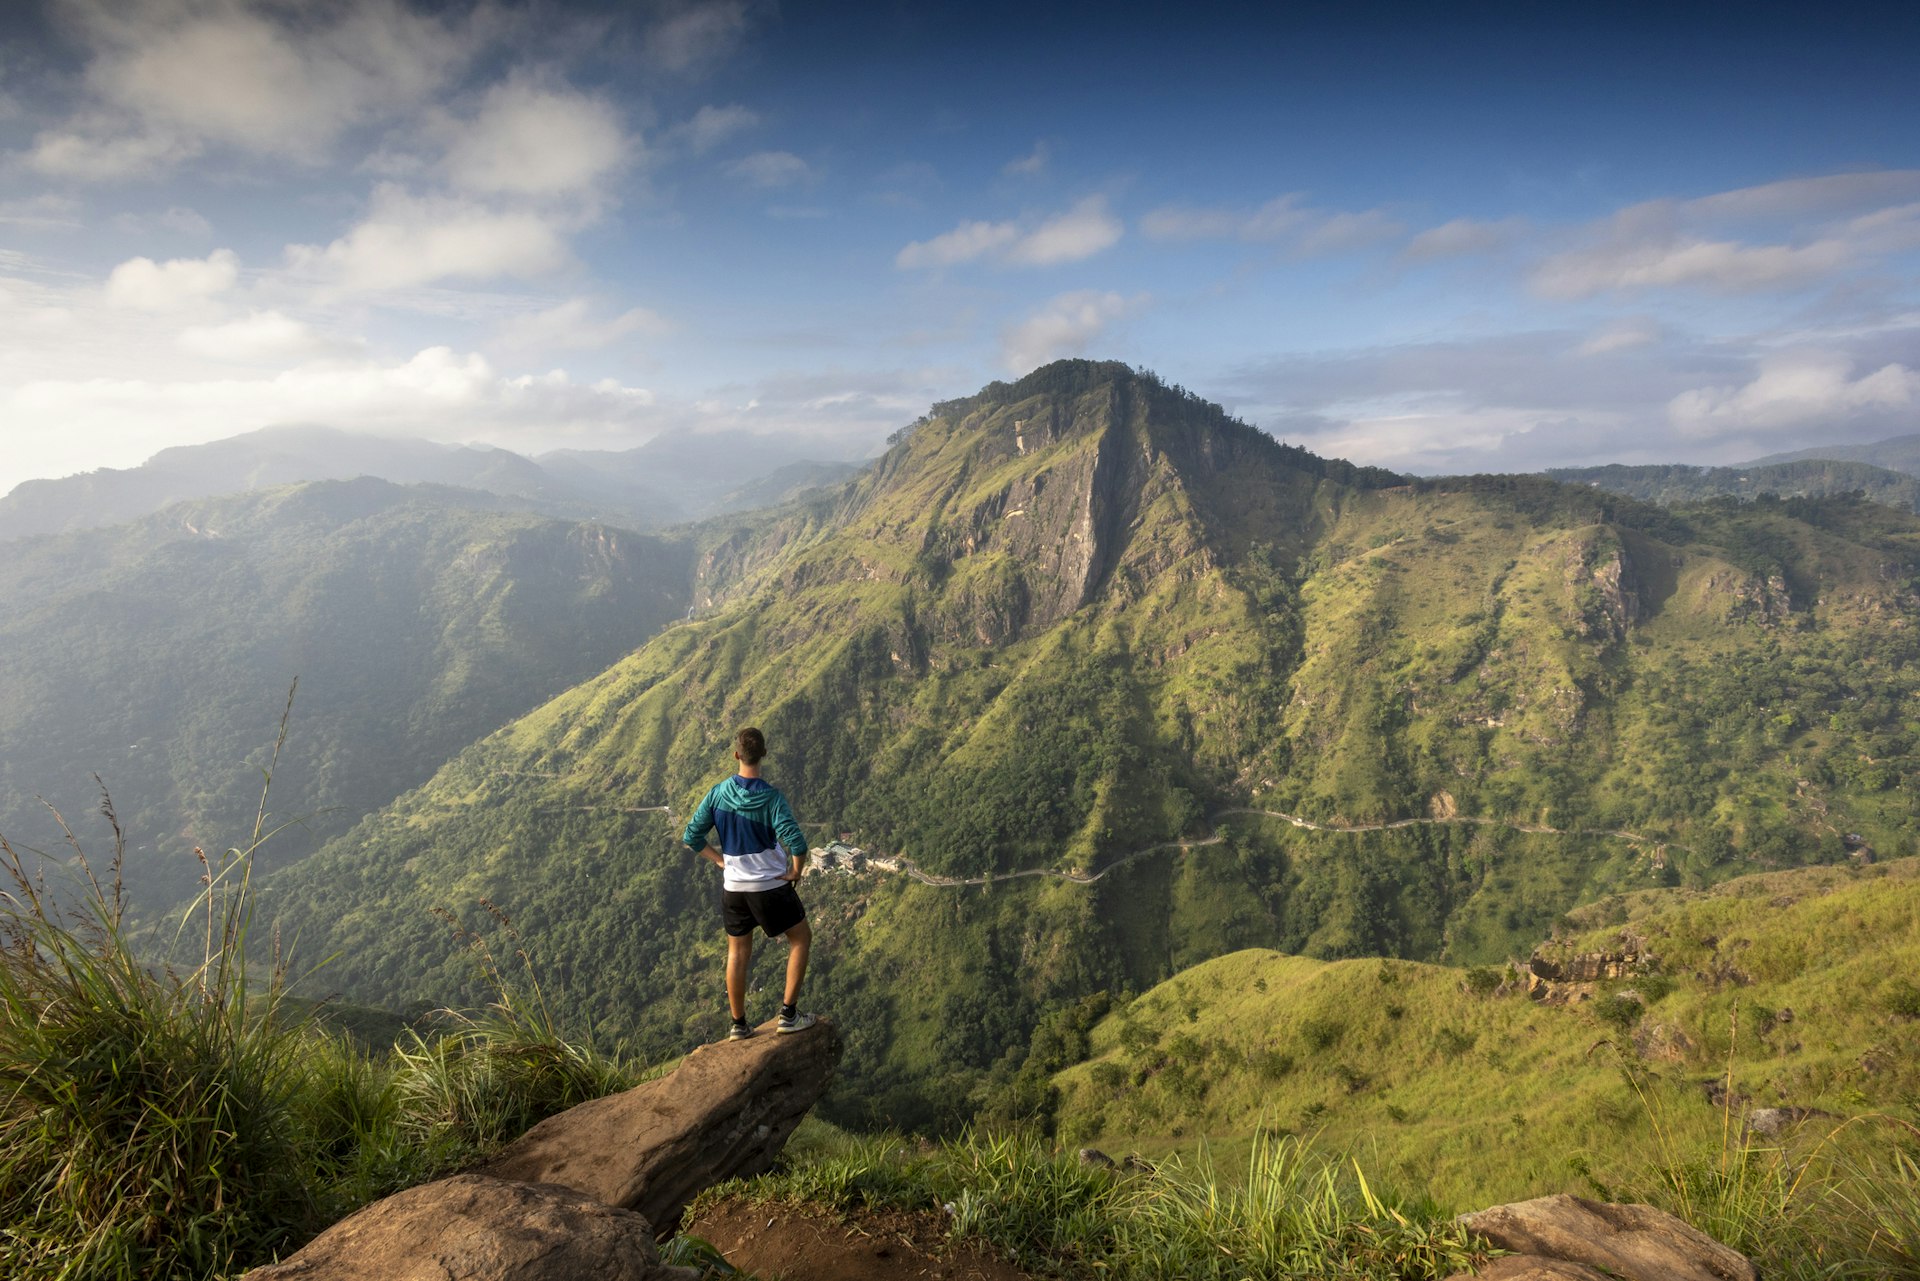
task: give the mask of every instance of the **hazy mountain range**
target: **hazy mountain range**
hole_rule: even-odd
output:
[[[269,428],[205,444],[164,449],[138,468],[97,470],[68,477],[24,482],[0,499],[0,540],[125,523],[183,500],[258,490],[287,484],[368,476],[400,484],[423,483],[472,489],[511,498],[523,509],[569,519],[595,519],[637,530],[689,522],[718,511],[742,510],[782,500],[801,487],[842,479],[856,468],[850,462],[813,460],[774,439],[737,434],[665,436],[627,451],[556,451],[532,459],[501,448],[439,444],[419,439],[356,433],[318,425]]]

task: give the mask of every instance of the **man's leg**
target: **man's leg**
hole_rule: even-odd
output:
[[[789,945],[784,1004],[789,1007],[796,1005],[807,967],[811,940],[810,924],[803,920],[790,928],[785,935]]]
[[[726,971],[726,985],[731,1016],[736,1022],[746,1018],[746,992],[752,957],[752,935],[727,936],[728,948]]]

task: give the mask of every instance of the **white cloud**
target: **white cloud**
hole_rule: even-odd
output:
[[[51,193],[44,193],[30,197],[0,200],[0,225],[43,230],[79,228],[81,224],[78,217],[81,206],[71,198]]]
[[[1046,266],[1083,260],[1101,252],[1115,244],[1123,235],[1123,224],[1108,211],[1104,197],[1094,196],[1083,200],[1067,212],[1047,221],[1012,245],[1006,255],[1007,261],[1019,265]]]
[[[634,308],[615,315],[604,315],[594,299],[578,296],[541,311],[514,318],[501,326],[495,345],[515,352],[589,350],[605,348],[630,335],[660,335],[668,330],[667,322],[657,313],[645,308]]]
[[[757,113],[742,105],[731,104],[723,106],[707,105],[701,107],[692,118],[669,131],[670,140],[683,143],[695,155],[702,155],[734,136],[756,127],[761,120]]]
[[[69,127],[43,134],[32,157],[38,167],[79,177],[115,177],[166,166],[206,144],[228,144],[254,154],[319,160],[345,129],[418,103],[443,86],[474,49],[473,21],[464,24],[393,0],[346,0],[321,6],[247,5],[227,0],[76,0],[67,8],[90,48],[86,82],[96,105]]]
[[[1538,265],[1531,278],[1536,290],[1549,298],[1578,299],[1609,291],[1681,286],[1695,286],[1726,292],[1740,292],[1803,283],[1828,275],[1851,262],[1850,248],[1840,240],[1826,239],[1800,246],[1776,245],[1750,246],[1728,241],[1661,239],[1637,242],[1629,240],[1554,254]]]
[[[1044,140],[1038,140],[1028,154],[1008,162],[1003,169],[1003,173],[1009,176],[1036,176],[1045,172],[1050,161],[1050,145]]]
[[[1027,318],[1007,329],[1001,337],[1005,365],[1015,373],[1023,373],[1057,358],[1082,354],[1114,322],[1146,305],[1145,295],[1128,298],[1116,292],[1078,291],[1057,296]]]
[[[26,160],[32,168],[51,177],[93,181],[133,180],[150,176],[198,153],[198,146],[170,133],[133,130],[109,134],[109,127],[93,121],[90,125],[68,126],[40,132]]]
[[[696,71],[726,56],[745,35],[748,25],[748,8],[744,0],[695,0],[660,21],[649,34],[646,45],[648,56],[663,69],[674,72]]]
[[[1348,252],[1403,233],[1404,227],[1382,209],[1355,211],[1327,211],[1308,206],[1302,193],[1288,193],[1251,210],[1170,205],[1150,212],[1141,219],[1141,231],[1151,238],[1163,240],[1236,239],[1252,243],[1288,240],[1294,253],[1309,256]]]
[[[219,249],[204,259],[174,259],[160,264],[147,257],[137,257],[115,266],[106,283],[106,298],[111,306],[151,311],[169,310],[199,303],[232,287],[238,278],[239,260],[231,250]]]
[[[350,350],[352,345],[328,340],[305,323],[273,310],[251,312],[247,317],[215,325],[189,327],[178,335],[177,344],[191,354],[225,362],[248,363],[310,359],[316,356]]]
[[[1426,261],[1485,252],[1503,247],[1524,231],[1526,225],[1523,219],[1513,218],[1491,221],[1457,218],[1414,235],[1403,251],[1403,258],[1415,261]]]
[[[1594,356],[1646,346],[1659,340],[1662,332],[1658,323],[1647,317],[1635,317],[1614,323],[1594,333],[1574,350],[1577,355]]]
[[[617,109],[608,100],[563,87],[546,86],[515,76],[489,90],[471,119],[458,124],[446,156],[447,175],[456,187],[473,192],[530,196],[562,195],[583,192],[631,158],[638,145],[623,128]]]
[[[816,175],[801,157],[785,151],[761,151],[738,159],[727,166],[727,172],[735,178],[755,187],[770,189],[782,188],[813,181]]]
[[[976,221],[963,223],[951,230],[927,241],[910,243],[897,253],[895,263],[900,269],[937,268],[949,266],[998,253],[1020,238],[1020,228],[1012,222],[996,223]]]
[[[393,184],[384,184],[376,190],[370,215],[345,235],[325,247],[298,245],[288,247],[289,266],[341,292],[375,292],[402,289],[447,279],[480,280],[504,277],[530,278],[564,267],[571,258],[557,222],[532,210],[504,211],[453,197],[416,196]]]
[[[1906,415],[1920,398],[1920,373],[1894,362],[1856,378],[1852,376],[1855,361],[1843,352],[1814,350],[1776,354],[1762,361],[1755,377],[1745,385],[1698,388],[1675,396],[1668,406],[1668,419],[1683,436],[1695,438],[1735,435],[1762,435],[1805,426],[1839,424],[1855,418]]]
[[[172,206],[159,215],[158,220],[163,227],[184,235],[202,237],[211,234],[212,228],[209,220],[192,208],[184,206]]]
[[[1082,260],[1104,251],[1123,237],[1123,224],[1108,211],[1104,197],[1094,196],[1027,231],[1019,222],[966,222],[930,240],[910,243],[898,252],[894,261],[900,269],[939,268],[984,258],[1021,266],[1048,266]]]
[[[312,361],[267,377],[235,377],[170,381],[128,378],[31,381],[0,392],[0,409],[23,456],[38,474],[61,474],[52,459],[73,457],[72,438],[92,442],[79,466],[124,465],[168,444],[209,440],[281,422],[326,423],[373,431],[403,431],[445,440],[485,439],[514,448],[552,448],[568,444],[629,443],[652,424],[653,395],[646,390],[606,380],[583,385],[560,369],[537,375],[504,376],[479,356],[432,346],[399,363],[366,359]],[[102,459],[109,441],[119,459]]]
[[[1684,202],[1678,208],[1688,216],[1717,219],[1791,217],[1838,213],[1920,198],[1920,170],[1893,170],[1849,173],[1786,180],[1718,193]]]

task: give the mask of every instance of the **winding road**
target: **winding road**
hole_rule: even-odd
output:
[[[923,885],[947,888],[977,886],[1024,878],[1048,877],[1078,884],[1092,884],[1131,862],[1168,850],[1184,851],[1220,844],[1225,838],[1217,832],[1207,836],[1159,843],[1127,853],[1096,871],[1032,868],[974,877],[955,877],[929,873],[905,856],[878,854],[836,840],[816,849],[806,874],[849,874],[868,869],[903,875]],[[1247,815],[1276,819],[1306,831],[1345,834],[1398,830],[1422,826],[1484,826],[1534,835],[1605,837],[1652,849],[1656,856],[1668,848],[1687,850],[1686,846],[1621,829],[1563,828],[1467,815],[1400,819],[1356,824],[1314,821],[1289,813],[1253,807],[1233,807],[1214,812],[1209,826],[1226,816]],[[606,810],[624,813],[659,813],[671,819],[673,812],[668,804],[652,806],[581,805],[561,807],[566,810]]]

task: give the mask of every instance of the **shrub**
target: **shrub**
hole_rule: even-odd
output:
[[[1311,1052],[1325,1051],[1339,1042],[1345,1031],[1345,1025],[1334,1019],[1310,1018],[1301,1024],[1301,1035],[1303,1042]]]
[[[1488,966],[1470,968],[1464,976],[1463,983],[1468,992],[1474,995],[1483,997],[1492,995],[1502,983],[1502,974],[1497,968]]]
[[[1630,1031],[1645,1014],[1645,1005],[1634,994],[1624,992],[1607,995],[1594,1004],[1594,1012],[1597,1017],[1623,1031]]]
[[[1899,1017],[1911,1019],[1920,1019],[1920,986],[1905,978],[1893,980],[1883,995],[1882,1003],[1889,1012]]]

